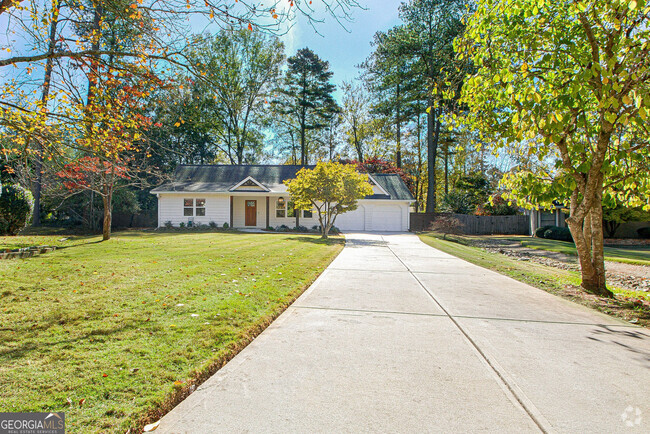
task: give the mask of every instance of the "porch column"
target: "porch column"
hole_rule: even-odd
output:
[[[269,227],[270,225],[270,199],[268,195],[266,198],[266,227],[265,229]]]
[[[230,228],[233,228],[234,217],[234,213],[233,206],[234,200],[233,196],[230,196]]]

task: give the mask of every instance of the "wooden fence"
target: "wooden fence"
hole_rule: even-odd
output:
[[[530,225],[529,216],[525,215],[493,216],[483,216],[448,213],[410,213],[410,229],[413,231],[424,231],[429,230],[434,220],[439,216],[448,216],[457,219],[461,224],[463,233],[469,235],[494,235],[498,234],[507,235],[530,235]]]

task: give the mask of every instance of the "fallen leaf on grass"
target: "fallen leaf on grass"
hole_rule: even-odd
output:
[[[153,431],[157,429],[160,423],[160,421],[157,421],[157,422],[150,424],[146,425],[143,430],[145,432],[149,432]]]
[[[80,407],[83,406],[86,400],[87,399],[83,398],[81,400],[80,398],[79,405]]]

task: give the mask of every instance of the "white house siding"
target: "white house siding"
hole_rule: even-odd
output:
[[[207,224],[213,222],[221,226],[225,223],[230,223],[230,199],[228,195],[187,193],[181,194],[173,193],[173,194],[160,193],[158,203],[158,226],[163,227],[167,222],[171,222],[175,226],[179,226],[181,222],[187,224],[191,218],[197,224]],[[206,215],[190,217],[184,216],[184,199],[191,199],[206,199]]]

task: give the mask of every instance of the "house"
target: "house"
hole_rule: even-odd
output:
[[[545,226],[552,226],[565,227],[567,226],[565,220],[566,216],[564,210],[564,205],[556,201],[555,201],[552,209],[547,209],[525,210],[524,213],[530,217],[530,234],[534,235],[537,228]]]
[[[315,166],[282,165],[179,165],[176,170],[171,181],[152,190],[158,199],[158,228],[169,222],[176,227],[181,223],[206,224],[213,222],[220,226],[227,222],[232,228],[264,228],[285,225],[289,227],[301,226],[312,227],[319,224],[314,211],[294,211],[284,181],[295,178],[298,171],[305,166],[310,169]],[[343,231],[407,231],[409,227],[409,206],[415,200],[398,174],[370,174],[369,181],[373,187],[373,194],[361,200],[357,209],[338,216],[334,225]]]

